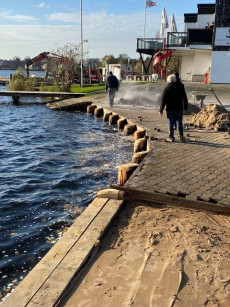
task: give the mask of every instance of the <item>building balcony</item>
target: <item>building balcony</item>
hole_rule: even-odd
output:
[[[197,45],[212,45],[213,39],[213,29],[188,29],[188,39],[187,44],[190,45],[194,44]]]
[[[157,38],[138,38],[137,41],[137,52],[145,54],[152,55],[158,50],[162,50],[163,48],[163,39]]]
[[[186,47],[187,45],[188,37],[188,33],[186,32],[168,32],[167,35],[167,46],[168,48],[175,47]]]
[[[167,39],[167,46],[168,48],[175,47],[187,47],[190,45],[212,45],[213,39],[213,29],[188,29],[187,32],[168,32]]]
[[[211,46],[213,42],[213,29],[197,29],[188,29],[187,32],[167,32],[167,42],[166,44],[168,49],[188,47],[191,45],[197,45],[204,46],[206,45]],[[158,38],[137,38],[137,52],[145,54],[151,55],[155,54],[158,50],[162,50],[164,46],[164,39]]]

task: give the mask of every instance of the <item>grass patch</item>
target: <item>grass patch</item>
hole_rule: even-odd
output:
[[[82,87],[78,84],[73,84],[75,85],[71,85],[71,87],[70,91],[73,93],[88,93],[96,91],[100,91],[105,90],[105,85],[99,85],[95,84],[91,85],[88,84],[83,87]],[[57,87],[55,86],[42,86],[44,87],[40,87],[40,91],[58,92]],[[61,86],[61,89],[63,92],[62,88]]]
[[[99,91],[104,91],[105,89],[105,84],[100,85],[98,84],[91,84],[93,85],[88,84],[84,84],[83,88],[82,86],[81,88],[80,84],[74,84],[72,85],[71,86],[71,92],[74,93],[89,93]],[[134,86],[146,84],[152,84],[152,82],[142,81],[139,81],[135,82],[121,82],[120,86],[123,87],[130,86]],[[54,92],[58,91],[56,87],[57,86],[45,86],[43,83],[41,87],[40,85],[40,90],[43,91],[47,91]]]
[[[83,86],[85,87],[80,87],[80,85],[79,84],[75,84],[71,86],[71,92],[78,93],[88,93],[96,91],[100,91],[105,90],[105,85],[101,85],[95,84],[91,85],[87,84]]]

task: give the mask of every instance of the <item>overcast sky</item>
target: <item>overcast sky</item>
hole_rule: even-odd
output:
[[[69,43],[80,44],[80,0],[47,0],[43,1],[35,0],[0,0],[0,59],[11,59],[16,56],[18,56],[23,59],[27,56],[33,57],[44,51],[54,51],[59,46]],[[144,32],[145,0],[118,0],[114,1],[110,0],[82,0],[83,4],[83,39],[88,41],[83,48],[89,52],[88,57],[95,58],[100,58],[106,55],[112,54],[116,57],[122,53],[126,53],[132,58],[138,58],[139,54],[136,51],[136,42],[138,37],[143,38]],[[146,9],[146,33],[145,37],[154,38],[156,34],[160,29],[162,8],[167,5],[167,13],[169,22],[172,12],[175,16],[178,31],[184,31],[184,13],[197,13],[197,4],[212,3],[216,2],[212,0],[207,1],[181,0],[172,0],[164,1],[160,0],[155,2],[159,5]]]

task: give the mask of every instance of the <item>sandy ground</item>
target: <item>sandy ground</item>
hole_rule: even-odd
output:
[[[226,307],[230,305],[230,216],[225,216],[202,212],[165,207],[139,201],[129,201],[118,215],[94,253],[78,277],[62,306],[72,307],[79,306],[94,307],[98,306],[107,307],[135,306],[142,307],[170,307],[220,306]],[[223,103],[229,104],[229,88],[211,85]],[[154,89],[155,85],[144,87],[143,92],[138,91],[139,94],[149,98],[155,97],[158,92]],[[103,94],[95,98],[95,103],[104,101],[106,103],[108,95]],[[216,103],[216,98],[209,93],[206,103]],[[186,89],[188,93],[198,85],[188,83]],[[130,93],[121,91],[118,96],[129,99]],[[209,89],[200,83],[199,91],[206,91]],[[140,98],[136,105],[143,105]],[[158,103],[154,102],[154,106],[159,109]],[[139,97],[136,92],[134,97]]]
[[[82,272],[63,306],[107,306],[142,306],[163,306],[230,306],[230,217],[195,211],[164,207],[139,201],[129,201],[121,211],[104,237],[95,255]]]

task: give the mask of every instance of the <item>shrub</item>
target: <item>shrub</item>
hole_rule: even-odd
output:
[[[50,91],[48,89],[48,88],[44,82],[41,82],[40,86],[39,87],[39,91],[44,92]]]
[[[12,79],[9,84],[8,89],[12,91],[34,91],[36,88],[36,79],[35,79],[31,77],[27,78],[26,75],[25,71],[21,69],[19,69],[13,74]]]

